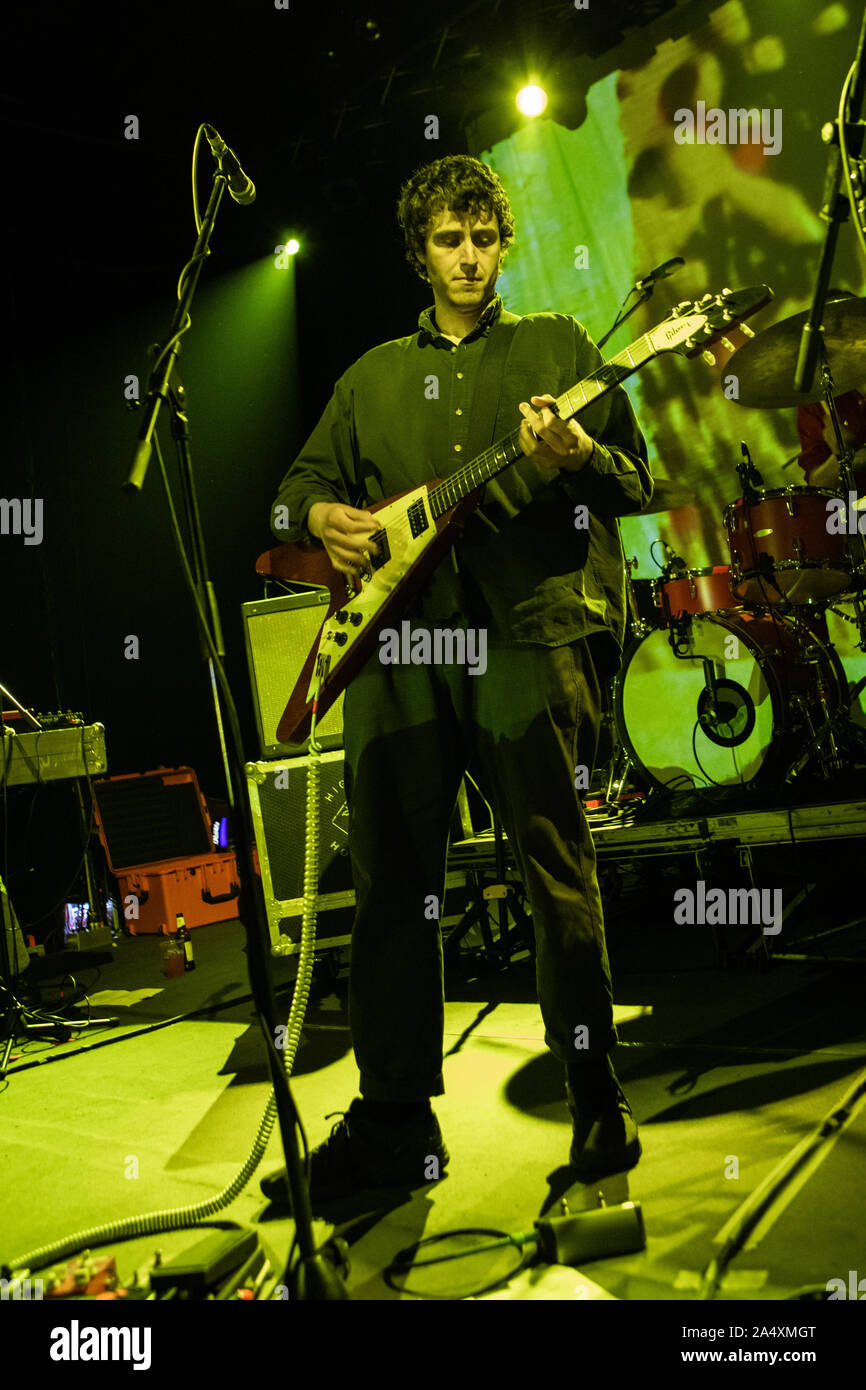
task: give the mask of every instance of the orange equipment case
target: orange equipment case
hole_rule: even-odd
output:
[[[95,811],[100,837],[112,872],[118,880],[120,896],[119,909],[131,934],[150,933],[174,934],[179,913],[189,928],[236,918],[240,889],[235,852],[213,850],[212,823],[193,768],[182,767],[173,769],[161,768],[142,774],[129,774],[93,780]]]

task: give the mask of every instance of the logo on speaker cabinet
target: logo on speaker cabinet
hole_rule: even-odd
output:
[[[331,824],[334,830],[334,835],[329,847],[332,852],[344,855],[348,854],[349,813],[345,795],[344,779],[340,779],[334,787],[324,793],[323,800]]]

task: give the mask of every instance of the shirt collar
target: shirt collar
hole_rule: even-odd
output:
[[[475,326],[462,342],[467,342],[486,332],[489,327],[496,321],[504,308],[500,294],[495,294],[493,298],[485,308]],[[423,340],[425,336],[432,341],[441,340],[443,336],[437,327],[434,318],[435,306],[430,306],[419,314],[418,324]]]

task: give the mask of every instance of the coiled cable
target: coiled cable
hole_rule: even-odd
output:
[[[203,1223],[230,1204],[244,1189],[264,1156],[277,1116],[275,1093],[272,1088],[250,1152],[240,1171],[223,1190],[211,1198],[182,1207],[166,1209],[96,1226],[27,1252],[9,1263],[8,1268],[14,1271],[37,1271],[84,1250],[156,1233],[190,1227]],[[287,1076],[292,1074],[308,1002],[314,955],[318,895],[320,756],[323,749],[314,736],[320,680],[314,694],[306,788],[306,842],[302,925],[298,968],[286,1033],[285,1065]]]

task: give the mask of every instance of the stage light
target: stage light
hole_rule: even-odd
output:
[[[526,86],[519,91],[516,98],[516,104],[521,113],[527,116],[534,117],[540,115],[545,109],[548,103],[547,93],[540,87],[533,84]]]
[[[355,33],[358,39],[364,42],[371,43],[379,41],[381,37],[381,28],[378,21],[375,17],[370,16],[357,19],[355,26]]]
[[[286,242],[285,248],[288,255],[296,255],[300,249],[300,244],[298,240],[293,237]]]

